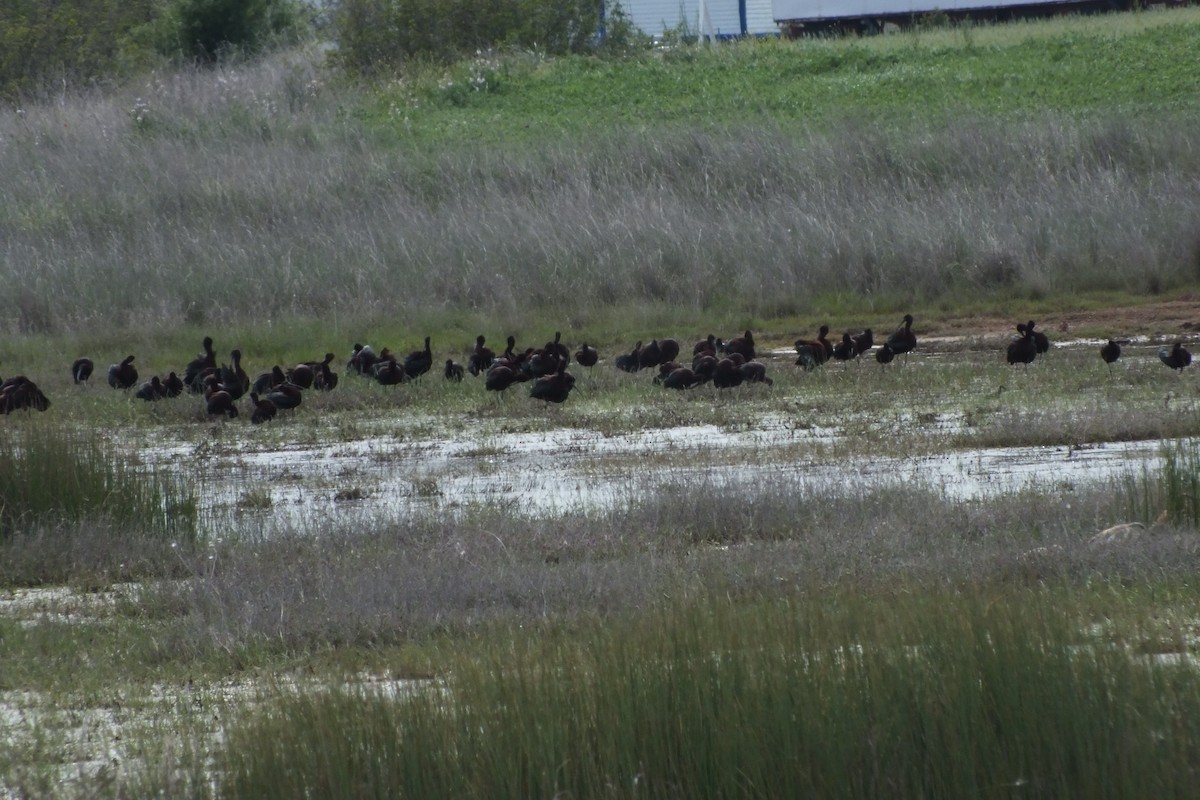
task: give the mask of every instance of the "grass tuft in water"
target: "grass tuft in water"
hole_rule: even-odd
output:
[[[101,561],[119,556],[120,547],[105,547],[104,540],[128,545],[132,541],[194,544],[197,536],[197,509],[195,497],[181,479],[139,468],[93,433],[69,430],[51,423],[31,420],[28,425],[14,429],[0,443],[0,550],[5,551],[0,577],[5,582],[37,583],[71,578],[71,571],[94,559],[78,551],[85,550]],[[139,548],[130,546],[128,556],[133,556]],[[113,530],[124,532],[114,539]]]

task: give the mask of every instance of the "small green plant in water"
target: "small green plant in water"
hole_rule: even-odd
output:
[[[1190,440],[1186,442],[1178,442],[1164,449],[1164,460],[1161,483],[1163,506],[1169,520],[1180,525],[1185,524],[1200,531],[1200,445]]]
[[[14,429],[0,443],[0,542],[11,539],[16,532],[48,524],[103,520],[128,528],[169,537],[192,539],[196,534],[196,501],[180,478],[137,468],[129,459],[115,451],[93,432],[67,430],[60,426],[33,419],[27,427]]]

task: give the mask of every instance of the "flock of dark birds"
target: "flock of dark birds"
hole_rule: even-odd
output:
[[[247,396],[251,423],[263,423],[301,404],[305,391],[332,391],[338,384],[338,375],[333,369],[334,353],[284,369],[278,365],[252,379],[243,368],[241,350],[231,350],[229,362],[219,364],[211,337],[203,338],[203,351],[179,371],[140,382],[133,354],[108,368],[107,380],[112,389],[131,390],[137,398],[151,402],[188,394],[202,395],[208,415],[232,418],[239,416],[238,401]],[[726,341],[711,335],[693,344],[690,367],[680,362],[681,344],[672,338],[637,343],[631,352],[619,354],[613,359],[616,368],[628,372],[656,369],[655,383],[681,391],[709,383],[722,390],[746,383],[772,384],[765,364],[758,360],[751,330]],[[497,355],[479,335],[464,367],[448,358],[442,372],[446,380],[463,381],[464,375],[483,376],[487,391],[503,392],[518,383],[529,382],[530,397],[549,403],[564,403],[575,386],[575,378],[566,370],[572,361],[589,370],[599,362],[598,350],[586,343],[572,354],[558,333],[542,347],[517,350],[515,337],[509,335],[506,348]],[[822,325],[816,338],[795,341],[796,365],[810,371],[831,360],[849,362],[873,350],[876,361],[885,365],[915,349],[918,340],[912,331],[913,317],[906,314],[899,328],[876,349],[871,328],[857,334],[845,333],[836,344],[828,339],[829,327]],[[423,348],[399,357],[386,347],[376,352],[370,345],[355,344],[346,371],[388,386],[414,381],[432,370],[434,360],[429,337],[425,337]],[[0,413],[7,414],[17,410],[46,410],[51,403],[33,381],[22,375],[0,381]],[[1015,325],[1018,335],[1006,350],[1007,363],[1028,365],[1050,348],[1050,341],[1032,320]],[[1191,363],[1191,354],[1179,343],[1159,348],[1159,359],[1167,366],[1181,371]],[[87,384],[95,368],[92,359],[78,358],[70,367],[74,384]],[[1103,361],[1111,365],[1121,357],[1121,346],[1129,340],[1111,339],[1099,350]]]

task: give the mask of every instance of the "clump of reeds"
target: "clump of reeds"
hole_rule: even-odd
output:
[[[137,559],[139,547],[132,542],[156,541],[161,544],[193,544],[197,534],[195,497],[179,477],[141,469],[96,434],[32,420],[0,439],[0,547],[5,551],[0,576],[4,581],[39,582],[66,578],[71,569],[93,561],[92,566],[115,558]]]
[[[1127,511],[1130,519],[1144,523],[1165,522],[1177,527],[1187,527],[1200,530],[1200,445],[1192,440],[1180,440],[1164,444],[1162,451],[1163,464],[1158,470],[1143,469],[1141,473],[1128,476],[1117,484],[1114,492]]]

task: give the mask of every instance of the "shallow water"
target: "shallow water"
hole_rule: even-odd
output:
[[[852,464],[831,456],[817,455],[838,442],[840,434],[828,428],[796,429],[783,419],[766,419],[754,430],[732,431],[711,425],[683,426],[616,435],[566,428],[520,433],[465,433],[441,439],[410,440],[388,435],[327,445],[244,451],[232,456],[196,460],[192,448],[180,447],[166,453],[167,463],[187,463],[196,481],[206,525],[215,533],[230,527],[321,524],[332,516],[362,515],[400,517],[421,512],[454,513],[478,505],[503,505],[524,515],[539,516],[612,507],[673,485],[742,486],[769,482],[773,487],[828,490],[841,484],[856,492],[864,486],[923,486],[960,500],[1025,490],[1064,492],[1161,465],[1164,441],[1156,440],[1065,447],[1011,447],[962,450],[915,456],[877,456]]]

